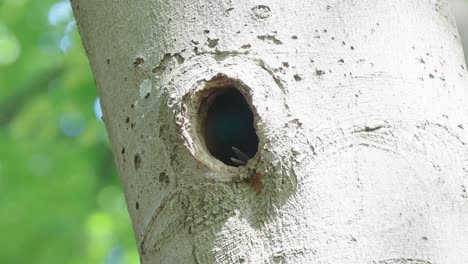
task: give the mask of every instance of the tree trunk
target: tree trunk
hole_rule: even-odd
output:
[[[105,121],[131,216],[142,263],[297,263],[468,264],[468,77],[458,33],[445,1],[436,0],[394,0],[251,1],[211,0],[198,1],[150,0],[72,0],[80,32],[94,73],[102,104]]]

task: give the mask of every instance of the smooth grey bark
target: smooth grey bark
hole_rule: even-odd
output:
[[[106,124],[132,221],[142,263],[304,263],[459,264],[468,263],[468,87],[467,71],[456,27],[444,1],[434,0],[326,0],[316,1],[244,0],[234,1],[138,0],[72,0],[79,30],[93,70],[101,100]],[[228,166],[211,156],[205,143],[199,107],[210,92],[224,86],[234,86],[246,97],[254,114],[256,129],[260,141],[258,153],[243,167]]]

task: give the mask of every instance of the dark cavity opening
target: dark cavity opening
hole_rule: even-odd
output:
[[[255,130],[253,114],[245,98],[241,92],[234,87],[230,86],[229,87],[215,88],[210,89],[210,93],[202,102],[200,108],[200,115],[203,134],[207,148],[211,155],[230,166],[240,166],[244,165],[257,153],[259,140]]]

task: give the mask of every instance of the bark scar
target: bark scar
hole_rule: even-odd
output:
[[[249,180],[249,183],[253,189],[256,193],[258,196],[262,191],[262,186],[263,188],[262,179],[263,175],[255,170],[254,169],[251,173]]]
[[[369,126],[365,126],[364,129],[356,130],[352,133],[360,133],[365,132],[367,133],[376,131],[382,128],[384,128],[384,126],[380,125],[378,126],[371,127]]]

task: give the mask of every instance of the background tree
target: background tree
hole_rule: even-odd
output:
[[[131,226],[112,157],[104,126],[100,118],[100,109],[89,65],[80,41],[69,2],[53,0],[36,1],[30,0],[2,0],[0,6],[0,263],[81,263],[134,264],[139,262]]]

